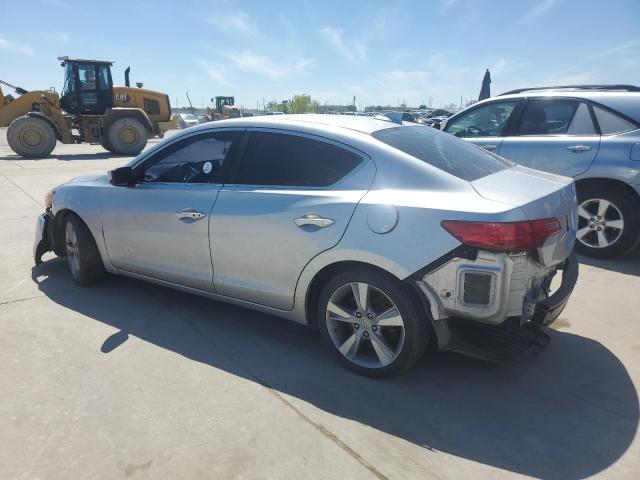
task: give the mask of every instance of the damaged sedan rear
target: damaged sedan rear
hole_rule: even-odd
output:
[[[369,376],[384,376],[407,370],[423,353],[427,345],[499,361],[539,352],[549,340],[543,329],[554,321],[567,304],[579,271],[573,252],[577,222],[575,187],[571,179],[523,168],[452,136],[418,125],[397,124],[384,119],[322,115],[243,118],[201,125],[177,135],[136,157],[129,165],[100,176],[76,179],[55,189],[47,198],[47,210],[38,220],[34,250],[36,265],[46,250],[67,258],[72,276],[79,285],[97,282],[108,272],[137,278],[281,316],[317,329],[331,352],[347,367]]]

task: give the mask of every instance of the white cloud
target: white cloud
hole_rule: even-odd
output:
[[[198,65],[203,68],[209,77],[210,78],[215,81],[222,85],[229,85],[224,75],[225,67],[222,63],[210,62],[200,58],[194,58],[193,61]]]
[[[541,0],[524,15],[524,19],[532,19],[540,16],[546,13],[558,3],[558,0]]]
[[[630,51],[635,51],[636,49],[640,49],[640,41],[632,41],[597,53],[590,56],[589,58],[599,58],[606,57],[623,53],[627,53]]]
[[[248,50],[236,51],[229,52],[224,56],[239,69],[246,72],[251,72],[263,75],[274,80],[279,80],[293,73],[303,71],[315,63],[315,59],[305,58],[284,58],[275,60],[265,55]]]
[[[365,45],[358,41],[354,41],[352,46],[347,45],[342,38],[343,30],[328,26],[318,30],[318,31],[325,39],[332,46],[344,57],[350,61],[365,60],[367,56],[367,50]]]
[[[12,41],[0,36],[0,50],[2,50],[10,53],[27,55],[28,56],[35,56],[35,52],[29,44],[25,43],[20,43]]]
[[[214,17],[205,18],[204,20],[217,28],[229,32],[235,32],[244,34],[248,34],[257,31],[257,26],[251,19],[251,18],[246,12],[238,11],[239,12],[228,13],[224,15],[217,15]]]
[[[530,63],[525,61],[513,63],[512,61],[507,60],[501,57],[496,63],[489,67],[491,74],[503,74],[520,68],[529,64]]]
[[[54,33],[54,35],[57,40],[62,43],[68,43],[70,40],[70,36],[67,32],[59,31]]]

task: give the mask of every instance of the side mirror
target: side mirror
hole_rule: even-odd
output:
[[[130,166],[125,166],[109,171],[108,174],[109,184],[116,186],[131,186],[134,182],[133,170]]]

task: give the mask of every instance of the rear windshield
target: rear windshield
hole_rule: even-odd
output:
[[[415,127],[402,126],[393,128],[379,130],[371,134],[374,138],[450,174],[467,181],[473,181],[513,166],[513,163],[478,147],[466,141],[428,127],[419,126]]]

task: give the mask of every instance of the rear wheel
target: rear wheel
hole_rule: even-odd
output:
[[[68,214],[65,220],[65,250],[70,271],[75,282],[79,285],[88,285],[102,280],[105,275],[105,269],[96,244],[94,239],[88,228],[80,218],[74,214]]]
[[[43,158],[48,156],[52,151],[56,144],[56,133],[50,124],[45,120],[41,118],[24,116],[13,121],[8,128],[7,137],[8,142],[13,151],[19,155],[26,158]]]
[[[113,153],[115,152],[115,150],[113,146],[110,142],[108,138],[108,136],[102,136],[100,142],[102,147],[106,150]]]
[[[597,258],[611,258],[625,254],[635,245],[639,234],[639,221],[636,202],[625,192],[609,187],[587,187],[578,189],[578,228],[576,237],[576,250],[585,255]]]
[[[135,155],[141,152],[147,144],[147,131],[144,126],[139,120],[132,118],[120,118],[111,125],[108,132],[108,143],[113,146],[114,152],[126,155]]]
[[[423,353],[428,341],[431,331],[426,322],[405,286],[399,281],[376,270],[360,269],[338,274],[327,283],[320,296],[317,315],[319,328],[324,341],[343,364],[359,373],[374,377],[382,377],[403,372],[410,368]]]

